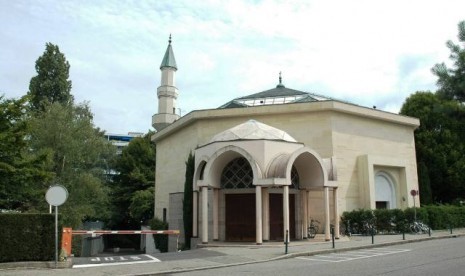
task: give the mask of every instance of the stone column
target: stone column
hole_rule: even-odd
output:
[[[207,245],[208,241],[208,187],[203,186],[201,191],[202,201],[202,243]]]
[[[290,241],[290,237],[289,216],[289,186],[287,185],[286,184],[283,188],[283,214],[284,236],[284,240],[286,240],[286,233],[287,231],[289,235],[288,238]]]
[[[337,189],[339,188],[335,187],[337,188],[333,188],[333,196],[334,212],[333,217],[334,215],[335,225],[335,238],[338,239],[340,238],[340,231],[338,207],[338,196]]]
[[[193,233],[193,237],[196,238],[198,237],[198,191],[194,191],[193,194],[193,229],[192,227]]]
[[[328,241],[330,240],[330,219],[329,200],[329,189],[328,187],[324,187],[324,203],[325,221],[325,240]]]
[[[218,213],[219,207],[219,189],[213,189],[213,239],[214,241],[218,241],[219,240],[218,235],[218,217],[219,211]]]
[[[270,238],[270,232],[269,213],[269,188],[262,188],[262,201],[263,207],[262,211],[263,215],[263,226],[262,224],[263,230],[263,240],[268,241]]]
[[[256,185],[256,190],[256,243],[257,245],[261,245],[263,241],[262,236],[262,230],[263,232],[262,223],[262,195],[261,190],[262,190],[261,186]]]
[[[307,201],[308,197],[308,194],[306,190],[302,190],[301,192],[302,208],[302,222],[303,234],[302,238],[305,239],[307,239],[308,225],[308,205]]]

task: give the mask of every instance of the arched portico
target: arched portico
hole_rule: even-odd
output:
[[[281,221],[283,237],[288,233],[292,237],[295,231],[289,232],[297,226],[294,220],[297,216],[291,216],[295,209],[298,210],[300,238],[306,237],[306,228],[308,224],[309,210],[309,192],[313,189],[320,189],[325,191],[325,231],[329,240],[329,190],[327,173],[320,156],[315,152],[292,139],[289,135],[280,135],[290,140],[276,140],[276,134],[283,131],[273,129],[273,139],[268,139],[267,134],[264,129],[272,127],[261,124],[258,134],[250,134],[253,130],[241,129],[242,125],[235,127],[234,135],[230,133],[216,135],[222,139],[218,141],[213,140],[208,144],[196,149],[196,155],[202,156],[202,161],[197,163],[194,182],[194,190],[201,189],[202,228],[201,239],[203,243],[208,243],[208,188],[213,190],[211,203],[212,213],[213,240],[219,240],[218,224],[220,214],[223,229],[222,234],[224,239],[229,239],[232,225],[227,223],[232,221],[227,212],[233,210],[234,197],[240,198],[243,194],[242,205],[237,207],[235,211],[239,210],[249,219],[246,225],[242,228],[248,238],[253,232],[249,226],[255,224],[255,240],[257,244],[270,239],[270,232],[276,231],[270,225],[277,212],[282,214]],[[276,209],[276,202],[270,207],[270,201],[280,194],[282,208]],[[248,134],[252,139],[229,138],[238,134]],[[294,199],[298,195],[301,203],[297,209],[294,203]],[[221,215],[219,205],[220,199],[222,204]],[[225,136],[232,140],[225,141]],[[254,122],[254,127],[259,123]],[[251,127],[245,123],[246,127]]]

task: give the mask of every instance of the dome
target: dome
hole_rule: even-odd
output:
[[[291,142],[298,142],[287,133],[283,131],[265,124],[259,122],[254,120],[249,120],[249,121],[231,128],[216,135],[212,138],[211,142],[227,141],[240,140],[275,140]]]

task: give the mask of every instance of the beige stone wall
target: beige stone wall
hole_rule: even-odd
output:
[[[368,206],[361,197],[361,193],[363,182],[360,170],[358,164],[359,160],[358,157],[367,155],[376,157],[378,166],[386,165],[398,177],[397,181],[400,183],[400,171],[403,165],[410,173],[406,180],[410,188],[418,187],[418,183],[416,171],[416,163],[413,128],[403,125],[391,123],[345,114],[334,114],[332,118],[333,133],[332,138],[334,146],[334,155],[337,161],[338,178],[340,202],[340,212],[361,208],[369,208],[374,206]],[[406,207],[399,204],[398,207]]]
[[[190,151],[193,151],[199,143],[196,134],[196,124],[192,124],[189,128],[182,129],[168,139],[164,139],[156,143],[156,148],[157,152],[156,157],[155,188],[155,217],[162,218],[163,212],[163,208],[167,208],[167,217],[169,217],[168,202],[170,193],[183,192],[184,190],[185,172],[185,161],[186,161]]]

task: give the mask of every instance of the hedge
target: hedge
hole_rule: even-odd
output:
[[[10,213],[0,214],[0,262],[36,261],[51,261],[55,259],[55,218],[54,214],[32,214]],[[60,224],[58,229],[61,229]]]
[[[341,218],[341,222],[346,228],[350,227],[352,233],[368,234],[364,225],[369,224],[374,224],[378,232],[389,233],[399,233],[406,230],[408,226],[414,221],[416,212],[416,219],[430,226],[433,230],[442,229],[446,229],[450,227],[458,228],[459,227],[465,227],[465,207],[449,205],[431,205],[418,208],[408,208],[403,210],[397,209],[380,209],[372,210],[360,209],[348,212],[344,212]]]

